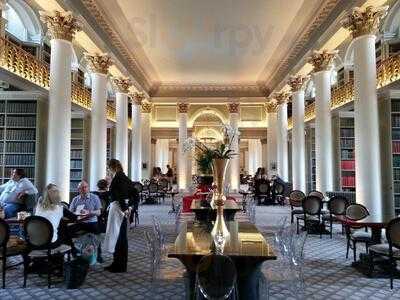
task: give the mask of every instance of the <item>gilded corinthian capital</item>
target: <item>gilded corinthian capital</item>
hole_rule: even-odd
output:
[[[387,14],[388,6],[377,7],[369,6],[364,9],[357,7],[353,8],[352,12],[342,20],[342,26],[346,28],[351,31],[354,38],[364,35],[375,34],[379,28],[380,20]]]
[[[290,93],[286,91],[282,91],[282,92],[275,93],[274,95],[278,105],[281,105],[287,103],[288,100],[291,94]]]
[[[325,71],[330,69],[332,67],[333,61],[338,52],[337,50],[330,51],[326,50],[318,51],[316,49],[308,60],[309,63],[313,65],[313,72]]]
[[[88,63],[88,66],[91,71],[91,72],[95,73],[106,74],[107,76],[109,67],[113,64],[111,57],[106,53],[100,53],[102,54],[97,53],[93,54],[85,53],[84,56]]]
[[[266,103],[265,104],[266,112],[269,113],[276,113],[278,109],[278,105],[279,107],[277,100],[272,98],[268,98]]]
[[[60,39],[70,41],[72,41],[73,37],[76,32],[81,30],[81,26],[77,19],[73,16],[71,12],[65,12],[55,11],[51,12],[43,11],[39,11],[41,21],[47,25],[48,31],[52,39]]]
[[[227,104],[229,113],[239,113],[239,110],[240,104],[236,102],[232,102],[234,103],[229,103]]]
[[[179,113],[187,113],[189,108],[189,104],[184,102],[179,102],[181,103],[177,103],[178,114]]]
[[[296,92],[302,90],[304,87],[309,78],[309,76],[305,75],[298,75],[296,76],[291,76],[288,81],[288,85],[291,87],[291,91],[294,92]]]
[[[123,77],[116,77],[114,78],[113,79],[114,84],[117,88],[118,92],[123,93],[128,93],[129,89],[129,88],[132,84],[131,80],[129,78]]]
[[[142,101],[143,101],[145,97],[144,93],[138,92],[133,92],[135,93],[131,93],[130,96],[132,100],[132,103],[140,106],[142,105]]]
[[[148,102],[142,102],[141,107],[142,114],[143,113],[151,113],[152,109],[152,103]]]

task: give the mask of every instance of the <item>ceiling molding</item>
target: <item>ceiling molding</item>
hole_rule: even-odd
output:
[[[143,88],[147,93],[152,85],[151,80],[142,67],[133,53],[128,49],[119,36],[112,27],[106,19],[106,15],[104,12],[96,2],[95,0],[81,0],[81,2],[88,12],[94,19],[96,23],[108,36],[113,46],[117,48],[124,58],[128,61],[129,65],[129,69],[133,71],[134,74],[130,74],[141,84]]]

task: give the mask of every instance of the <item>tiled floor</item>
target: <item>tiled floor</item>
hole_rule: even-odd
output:
[[[23,299],[97,299],[184,299],[183,267],[179,261],[172,259],[165,263],[163,269],[164,280],[156,287],[150,285],[150,269],[146,255],[143,231],[150,228],[152,215],[157,215],[162,221],[164,229],[169,232],[170,241],[174,240],[174,216],[167,213],[170,207],[166,204],[158,206],[140,206],[141,225],[129,232],[129,263],[128,272],[123,274],[112,274],[103,271],[100,265],[94,267],[89,273],[83,286],[76,290],[66,290],[61,282],[49,290],[46,286],[46,280],[33,275],[28,278],[28,288],[22,289],[22,268],[11,269],[7,273],[7,288],[0,291],[0,300]],[[310,235],[307,239],[305,249],[305,265],[306,299],[400,299],[400,280],[395,281],[395,288],[390,291],[388,279],[373,279],[367,278],[359,273],[350,266],[351,260],[345,260],[345,238],[337,232],[331,240],[327,235],[321,239],[317,236]],[[288,209],[280,207],[257,207],[257,225],[269,238],[280,215],[288,215]],[[294,299],[285,284],[277,284],[272,286],[271,293],[271,299]],[[109,263],[111,257],[107,256],[105,266]]]

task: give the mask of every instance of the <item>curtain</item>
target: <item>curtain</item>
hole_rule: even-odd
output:
[[[249,139],[248,142],[248,174],[250,175],[254,175],[259,167],[262,167],[262,148],[261,141],[258,139]]]
[[[167,169],[166,167],[168,163],[169,165],[169,140],[167,139],[158,139],[156,142],[156,146],[155,163],[154,167],[160,167],[163,173],[167,173]]]

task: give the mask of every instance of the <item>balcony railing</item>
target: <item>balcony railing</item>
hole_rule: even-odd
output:
[[[393,55],[386,59],[381,61],[379,66],[377,69],[377,89],[384,87],[400,79],[400,53]],[[354,84],[353,80],[352,80],[342,85],[331,89],[331,110],[337,109],[354,100]],[[305,111],[305,123],[315,118],[315,104],[311,103],[310,105],[306,106]],[[291,129],[293,125],[292,117],[288,119],[288,128]]]
[[[5,69],[39,86],[48,90],[49,88],[49,82],[50,72],[48,64],[38,59],[34,56],[8,40],[0,37],[0,67]],[[91,92],[82,85],[73,82],[71,88],[71,101],[85,109],[91,110]],[[107,119],[116,122],[115,113],[115,108],[114,106],[107,104]]]

